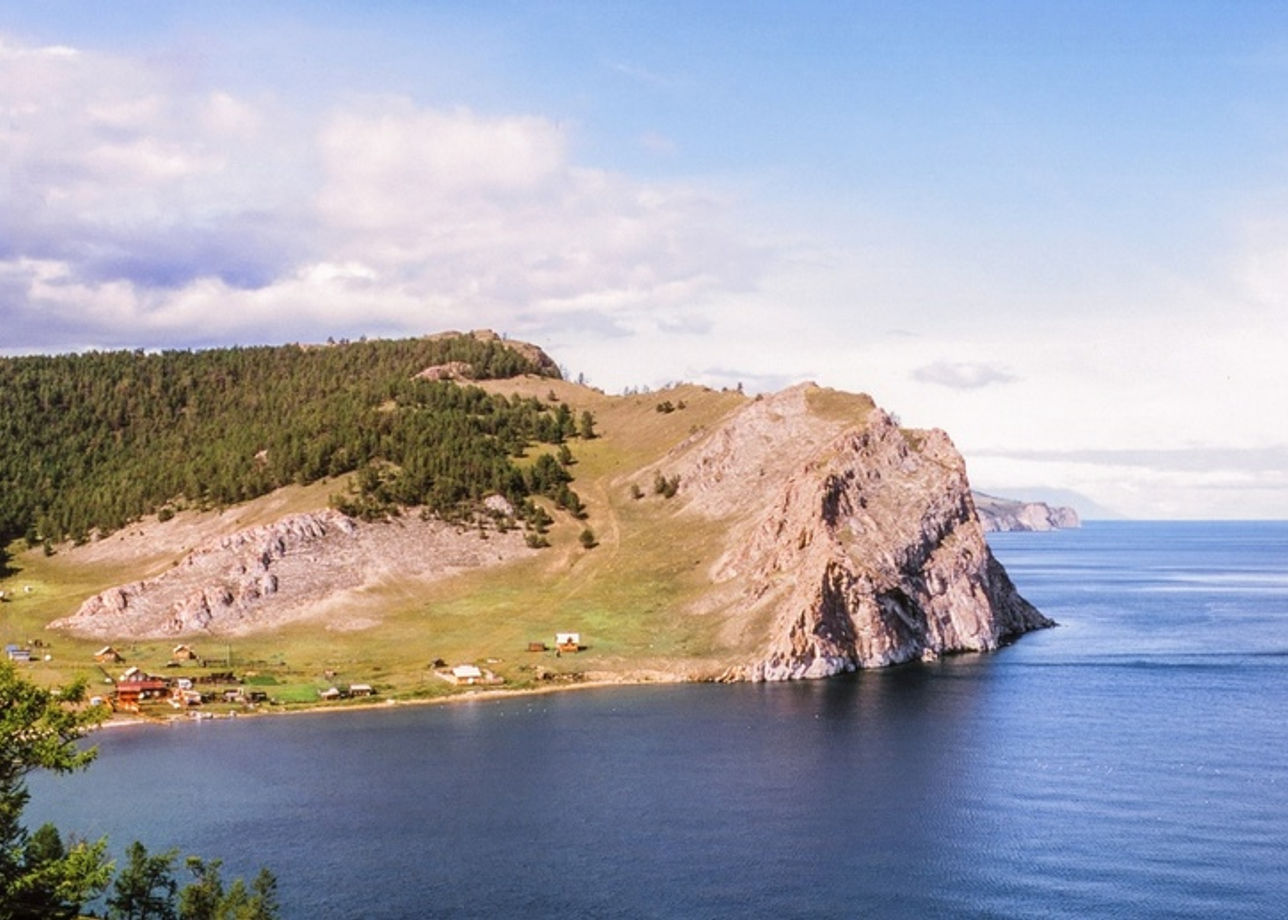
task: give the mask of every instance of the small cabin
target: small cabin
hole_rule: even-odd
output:
[[[556,633],[555,642],[556,649],[560,652],[566,652],[575,653],[579,651],[581,647],[581,643],[580,634],[576,632],[560,632]]]
[[[319,691],[319,698],[324,701],[331,701],[340,699],[342,695],[340,690],[335,687],[331,687],[325,690]]]
[[[202,705],[204,701],[202,694],[198,691],[189,688],[176,688],[172,693],[172,698],[184,706],[197,706]]]
[[[350,697],[366,697],[374,695],[375,691],[371,685],[359,683],[360,684],[351,684],[348,689],[348,693]]]
[[[30,649],[16,645],[6,645],[6,656],[11,660],[17,662],[29,662],[31,659],[31,653]]]
[[[529,652],[543,652],[548,651],[548,646],[543,642],[529,642],[527,647]]]
[[[112,646],[106,646],[95,653],[94,659],[101,663],[119,663],[125,660]]]
[[[171,656],[171,660],[176,662],[195,661],[198,657],[194,650],[188,645],[181,644],[174,647]]]
[[[454,666],[450,671],[451,678],[454,683],[471,685],[482,681],[484,675],[480,668],[474,665],[465,664]]]

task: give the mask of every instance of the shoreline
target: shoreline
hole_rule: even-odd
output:
[[[394,708],[460,704],[468,702],[491,701],[513,697],[539,696],[586,690],[653,685],[666,686],[688,683],[708,682],[681,675],[672,674],[665,677],[598,679],[550,686],[507,689],[495,688],[460,692],[444,696],[415,699],[385,699],[376,701],[339,705],[309,704],[296,708],[265,708],[251,711],[204,715],[175,715],[164,718],[132,717],[107,719],[87,732],[87,737],[98,731],[140,727],[173,727],[177,725],[198,724],[205,721],[235,721],[239,719],[327,714],[390,709]],[[198,709],[188,713],[200,713]]]

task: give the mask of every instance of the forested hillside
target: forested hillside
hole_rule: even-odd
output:
[[[344,343],[336,345],[233,348],[201,351],[117,352],[0,359],[0,546],[17,537],[46,544],[114,531],[145,513],[168,514],[175,503],[213,507],[244,501],[290,483],[305,483],[356,471],[355,491],[339,500],[346,511],[373,516],[399,505],[424,505],[445,517],[468,512],[479,498],[495,491],[521,506],[528,495],[544,493],[576,513],[581,503],[568,488],[567,451],[520,466],[513,461],[534,440],[557,446],[578,433],[593,436],[593,418],[574,419],[567,406],[533,398],[493,396],[476,387],[414,377],[423,368],[459,361],[473,379],[503,378],[524,373],[558,374],[551,366],[494,338],[464,336]]]

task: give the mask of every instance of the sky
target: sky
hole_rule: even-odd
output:
[[[0,3],[0,354],[302,342],[487,328],[543,346],[567,371],[611,393],[681,381],[767,392],[804,380],[869,394],[908,426],[945,428],[964,455],[975,487],[1002,495],[1067,498],[1087,516],[1288,519],[1288,2],[661,2],[82,2]]]

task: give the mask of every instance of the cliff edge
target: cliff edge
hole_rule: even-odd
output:
[[[963,460],[944,431],[905,431],[865,397],[848,412],[817,411],[817,405],[836,401],[828,392],[806,384],[751,404],[672,461],[689,496],[688,514],[743,517],[729,529],[726,548],[710,571],[713,593],[699,607],[733,611],[725,632],[749,627],[764,634],[752,657],[727,669],[725,679],[778,680],[821,677],[959,652],[992,650],[1027,631],[1054,625],[1021,597],[987,545],[971,497]]]
[[[1077,511],[1070,507],[1051,506],[1043,502],[1029,502],[1007,499],[976,492],[973,497],[978,515],[986,532],[1033,531],[1039,532],[1080,527],[1081,523]]]

